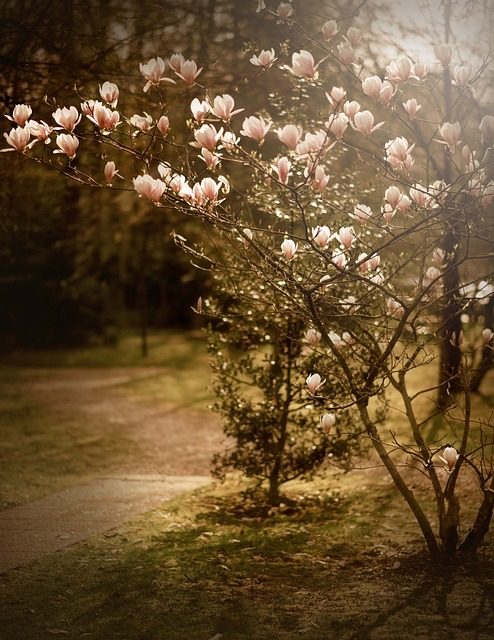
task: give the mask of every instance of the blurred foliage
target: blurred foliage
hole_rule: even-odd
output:
[[[12,154],[1,156],[0,177],[4,186],[0,194],[0,302],[3,312],[0,321],[0,348],[82,343],[92,341],[114,342],[123,326],[138,324],[145,333],[147,327],[194,326],[190,307],[197,298],[197,290],[207,285],[207,275],[194,269],[169,237],[172,229],[189,237],[202,233],[175,211],[158,212],[131,195],[84,189],[51,172],[27,165]],[[98,85],[109,79],[133,93],[136,112],[142,112],[142,78],[138,63],[158,54],[166,58],[177,50],[198,59],[214,61],[225,57],[225,50],[242,52],[242,45],[231,46],[231,41],[243,42],[240,30],[245,27],[251,11],[235,2],[173,2],[134,1],[26,0],[4,2],[0,8],[0,104],[4,114],[9,114],[16,103],[28,103],[38,110],[40,118],[52,123],[54,107],[80,103],[79,96],[97,98]],[[209,66],[208,83],[223,89],[237,78],[222,75],[218,62]],[[81,162],[92,164],[97,176],[102,159],[81,154]],[[194,90],[182,99],[185,112]],[[131,176],[139,169],[128,167]]]

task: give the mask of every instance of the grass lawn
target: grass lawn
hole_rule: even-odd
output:
[[[0,639],[41,640],[58,636],[99,640],[211,640],[293,640],[485,640],[494,638],[494,552],[491,534],[477,558],[456,564],[431,564],[415,523],[384,471],[370,460],[348,475],[329,470],[324,477],[307,484],[295,482],[287,486],[285,504],[273,509],[244,492],[249,486],[237,477],[199,489],[114,530],[0,576]],[[138,339],[130,338],[115,350],[104,348],[14,355],[0,367],[1,397],[0,483],[5,508],[81,481],[103,469],[134,468],[157,447],[151,422],[164,413],[200,416],[197,444],[200,449],[206,435],[208,365],[203,342],[171,334],[153,336],[149,364],[140,360]],[[478,496],[467,481],[460,489],[465,523]],[[391,408],[387,427],[399,433],[402,416]],[[113,413],[117,402],[133,426],[125,430]],[[478,397],[473,408],[476,415],[492,409]],[[425,509],[434,510],[418,483],[413,490],[425,500]],[[97,421],[89,409],[106,401]],[[135,434],[150,428],[148,439],[135,440]]]
[[[12,571],[2,577],[0,588],[0,627],[3,637],[15,640],[37,640],[56,636],[74,638],[141,640],[207,640],[222,634],[223,640],[348,639],[485,639],[493,637],[494,557],[488,549],[473,562],[455,567],[429,564],[417,532],[385,477],[375,471],[289,487],[290,501],[275,510],[238,499],[240,486],[236,482],[201,489],[102,536],[38,561],[34,565]]]

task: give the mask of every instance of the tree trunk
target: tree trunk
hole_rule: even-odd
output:
[[[460,282],[454,246],[456,242],[456,234],[452,231],[446,235],[444,246],[447,263],[443,279],[444,289],[444,305],[442,311],[442,325],[440,349],[440,363],[438,405],[440,409],[444,409],[451,403],[451,396],[461,388],[460,372],[461,358],[461,351],[459,345],[459,338],[462,327],[460,316],[461,310]]]
[[[436,538],[429,521],[415,497],[413,493],[409,488],[387,451],[379,436],[376,428],[369,415],[365,401],[358,402],[358,407],[367,432],[375,449],[389,474],[414,515],[424,537],[427,546],[431,556],[437,558],[439,555],[439,547]]]
[[[465,553],[475,553],[480,547],[488,531],[492,517],[494,508],[494,479],[488,488],[484,489],[484,499],[480,507],[474,524],[462,543],[459,548],[459,551]]]
[[[481,382],[486,374],[494,365],[494,346],[491,341],[490,343],[485,345],[483,349],[481,359],[479,364],[476,368],[475,372],[471,379],[470,386],[470,391],[478,393]],[[489,299],[488,304],[483,308],[483,312],[485,327],[493,329],[494,327],[494,296]]]
[[[279,481],[279,477],[276,470],[272,472],[269,478],[268,501],[270,505],[277,506],[280,504]]]
[[[460,508],[458,498],[452,494],[447,500],[448,505],[446,510],[440,519],[440,536],[442,544],[442,549],[448,556],[452,556],[456,554],[458,546],[459,534],[459,514]]]

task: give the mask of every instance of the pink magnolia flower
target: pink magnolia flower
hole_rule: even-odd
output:
[[[189,144],[198,148],[204,147],[212,152],[220,140],[223,134],[223,127],[218,131],[213,124],[204,124],[198,129],[194,133],[195,142]]]
[[[383,82],[377,75],[373,75],[365,78],[362,82],[362,89],[365,94],[369,96],[375,100],[378,100],[382,86]]]
[[[309,345],[314,346],[318,345],[320,342],[322,337],[320,332],[313,328],[310,328],[305,332],[304,336],[305,340]]]
[[[362,82],[362,89],[365,94],[377,101],[380,101],[383,105],[387,106],[396,91],[393,85],[387,80],[383,81],[376,75],[365,78]]]
[[[114,161],[108,161],[105,165],[104,169],[104,173],[105,181],[109,186],[111,186],[113,179],[116,175],[119,175]]]
[[[428,284],[432,283],[434,281],[438,281],[441,276],[441,272],[440,271],[437,267],[431,266],[426,271],[424,278],[425,283]]]
[[[325,174],[325,170],[323,166],[319,165],[309,172],[307,168],[306,174],[312,178],[311,186],[314,190],[319,192],[321,194],[323,193],[330,179],[330,176]]]
[[[189,60],[185,60],[181,65],[179,72],[175,71],[175,72],[185,83],[189,85],[193,85],[197,77],[199,76],[203,69],[202,67],[198,69],[195,61]]]
[[[344,113],[338,113],[330,116],[328,123],[328,127],[330,132],[335,136],[337,140],[341,140],[348,126],[349,122],[348,116]]]
[[[340,60],[347,66],[351,65],[357,58],[357,54],[356,52],[348,41],[344,41],[337,46],[337,54]]]
[[[360,111],[361,105],[356,101],[348,101],[344,103],[343,108],[344,113],[346,114],[349,119],[354,119],[355,115]]]
[[[143,132],[147,132],[151,127],[153,123],[152,116],[144,112],[144,115],[134,114],[130,119],[130,123],[136,128]]]
[[[396,89],[389,81],[385,80],[382,84],[379,96],[378,101],[385,106],[388,106],[391,100],[396,93]]]
[[[222,187],[222,181],[215,182],[215,180],[209,177],[205,177],[200,183],[201,189],[207,199],[211,202],[216,202],[219,191]]]
[[[168,185],[173,192],[177,195],[181,193],[184,188],[189,187],[186,179],[184,175],[178,174],[174,174],[169,180]]]
[[[235,151],[235,147],[239,144],[240,138],[236,137],[234,133],[228,131],[223,134],[221,139],[221,143],[220,147],[224,149],[229,152]]]
[[[485,115],[480,122],[479,129],[481,133],[481,142],[488,145],[494,143],[494,116],[490,115]]]
[[[407,82],[411,76],[412,72],[412,62],[408,57],[403,55],[392,61],[390,63],[386,68],[387,75],[387,79],[392,82]]]
[[[489,328],[484,328],[482,332],[482,337],[485,344],[489,344],[490,343],[492,339],[494,334],[492,330]]]
[[[397,209],[403,213],[407,213],[410,207],[411,203],[410,199],[407,195],[403,194],[398,204]]]
[[[83,114],[87,116],[91,116],[93,113],[94,107],[97,102],[93,100],[89,100],[82,103],[81,104],[81,110]]]
[[[331,259],[332,263],[336,266],[341,269],[345,269],[347,262],[346,254],[339,249],[335,249],[337,250],[334,250]]]
[[[99,92],[102,99],[106,102],[113,108],[117,106],[119,95],[119,90],[117,85],[106,80],[101,87],[101,84],[99,87]]]
[[[357,239],[355,235],[352,227],[341,227],[337,234],[337,238],[341,245],[347,249],[349,249],[352,245]]]
[[[321,426],[325,433],[329,433],[331,429],[334,425],[336,421],[335,417],[333,413],[327,413],[320,418],[320,422]]]
[[[292,66],[287,68],[297,77],[304,78],[314,78],[317,73],[317,66],[311,53],[305,50],[300,50],[302,51],[293,53],[292,58]]]
[[[331,234],[330,229],[325,225],[321,225],[323,226],[318,226],[312,229],[312,239],[321,249],[325,249],[328,245],[331,238]]]
[[[20,127],[24,127],[30,117],[32,113],[32,109],[29,105],[23,104],[18,104],[13,108],[12,116],[6,115],[5,117],[9,120],[16,123]]]
[[[413,201],[419,206],[425,208],[429,207],[431,201],[431,197],[427,189],[416,182],[410,189],[410,195]]]
[[[182,65],[184,64],[185,60],[184,56],[180,53],[175,53],[170,56],[168,63],[170,67],[174,72],[179,73]]]
[[[164,136],[166,136],[169,130],[170,122],[169,124],[169,119],[166,115],[162,115],[159,119],[156,124],[156,126],[160,133]]]
[[[446,255],[444,250],[438,247],[433,250],[432,257],[433,261],[439,266],[441,267],[445,265],[445,257]]]
[[[376,254],[368,258],[366,254],[360,254],[357,261],[361,262],[360,267],[363,272],[369,271],[375,271],[378,267],[380,263],[380,256]]]
[[[244,228],[243,230],[242,237],[237,239],[241,240],[245,247],[249,247],[250,246],[250,242],[253,238],[253,234],[252,230],[248,228]]]
[[[354,207],[353,213],[349,213],[349,216],[354,219],[361,224],[364,225],[367,221],[372,215],[372,211],[370,207],[363,204],[359,204]]]
[[[31,131],[29,126],[23,127],[18,126],[18,127],[12,129],[8,135],[6,132],[3,134],[11,148],[12,149],[2,149],[2,152],[9,151],[20,151],[24,152],[26,149],[31,148],[35,141],[30,143]]]
[[[468,65],[456,65],[453,70],[453,79],[450,83],[460,88],[464,88],[469,85],[471,80],[475,77],[475,73],[471,65],[467,64]]]
[[[443,451],[443,455],[438,457],[444,464],[447,471],[450,473],[455,466],[460,456],[454,447],[448,446]]]
[[[366,136],[370,136],[373,132],[381,127],[385,122],[381,122],[375,125],[374,124],[374,117],[371,112],[366,110],[356,113],[354,117],[354,121],[351,126],[360,133]]]
[[[243,108],[234,110],[235,103],[233,97],[227,94],[222,95],[224,96],[216,96],[214,100],[213,104],[211,108],[211,112],[217,117],[226,122],[229,122],[232,116],[237,114],[243,111]]]
[[[452,50],[450,46],[446,43],[442,43],[434,46],[434,52],[437,58],[441,63],[444,67],[448,67],[451,61],[452,55]]]
[[[201,151],[199,158],[203,160],[208,168],[215,170],[221,161],[222,154],[215,152],[210,151],[202,146]]]
[[[346,91],[341,87],[333,87],[329,93],[326,93],[326,96],[331,106],[336,110],[341,106],[346,97]]]
[[[97,101],[93,103],[91,114],[86,116],[91,121],[104,133],[108,133],[115,130],[115,129],[120,123],[120,115],[118,111],[111,111],[111,109],[105,106],[100,102]]]
[[[75,136],[71,134],[59,134],[56,139],[56,143],[59,148],[52,153],[56,154],[59,153],[67,155],[71,161],[75,157],[79,143],[79,139]]]
[[[423,62],[415,62],[412,68],[412,76],[413,76],[419,80],[421,80],[426,76],[428,72],[427,67]]]
[[[277,10],[277,14],[280,21],[281,22],[283,22],[294,13],[294,11],[293,7],[290,3],[286,2],[281,2],[278,7]]]
[[[427,190],[431,198],[431,206],[436,207],[444,204],[449,190],[449,186],[442,180],[437,180],[430,184]]]
[[[206,101],[201,101],[197,98],[194,98],[191,103],[190,106],[191,111],[194,118],[197,122],[202,122],[206,118],[210,111],[211,105]]]
[[[393,298],[388,298],[386,305],[387,309],[389,315],[398,319],[402,317],[405,311],[403,307],[398,301]]]
[[[327,275],[322,276],[319,280],[320,286],[320,291],[324,293],[327,289],[329,285],[331,280],[331,276],[327,274]]]
[[[407,101],[403,103],[403,106],[405,110],[411,119],[413,119],[418,111],[421,107],[417,102],[416,98],[412,98],[407,100]]]
[[[314,374],[310,374],[306,379],[306,383],[309,391],[313,396],[317,392],[320,387],[324,384],[325,380],[323,381],[318,373]]]
[[[277,174],[280,182],[283,184],[287,184],[288,178],[292,175],[290,169],[291,171],[291,162],[287,157],[283,157],[278,159],[276,163],[272,164],[271,167]]]
[[[206,199],[204,194],[199,184],[195,184],[190,190],[190,188],[182,189],[179,195],[185,200],[193,204],[197,207],[202,207]]]
[[[295,150],[299,142],[302,135],[303,131],[302,127],[292,124],[288,124],[282,128],[278,128],[275,132],[277,135],[279,140],[288,146],[290,150]]]
[[[82,116],[74,106],[72,106],[69,108],[65,107],[57,109],[52,115],[57,124],[62,128],[72,133],[74,129],[80,121]]]
[[[439,132],[443,139],[443,141],[437,141],[447,145],[451,153],[454,153],[456,146],[460,141],[461,129],[461,125],[458,121],[454,123],[447,122],[439,126]]]
[[[50,137],[49,137],[53,130],[53,127],[49,126],[46,122],[42,121],[38,122],[31,119],[28,124],[31,134],[35,138],[42,141],[46,144],[50,144]]]
[[[266,121],[261,117],[251,116],[244,119],[243,125],[240,133],[245,136],[253,139],[259,143],[263,142],[264,139],[272,125],[272,122]]]
[[[337,22],[334,20],[327,20],[323,25],[321,30],[322,30],[325,40],[329,40],[338,33],[339,29]]]
[[[384,198],[385,197],[386,201],[390,204],[393,209],[397,208],[403,196],[399,188],[393,185],[386,189]]]
[[[146,63],[140,63],[139,66],[141,73],[148,82],[143,89],[146,93],[152,85],[156,86],[161,82],[175,83],[175,81],[170,78],[165,77],[164,74],[166,67],[166,62],[160,57],[152,58]]]
[[[282,253],[287,260],[292,260],[298,248],[298,244],[297,244],[291,239],[286,238],[282,243],[281,246]]]
[[[351,45],[355,45],[361,40],[362,36],[361,30],[356,27],[350,26],[352,27],[349,27],[346,33],[346,38]]]
[[[270,50],[262,50],[257,56],[255,55],[249,59],[253,65],[267,68],[271,66],[274,61],[276,57],[275,55],[275,51],[272,47]]]
[[[411,153],[415,145],[415,144],[410,145],[405,137],[398,137],[393,140],[388,141],[385,145],[386,159],[394,168],[403,168],[409,171],[414,163],[411,157]]]
[[[385,203],[382,207],[381,210],[384,218],[388,223],[392,220],[396,213],[396,209],[393,208],[389,203]]]
[[[154,178],[148,174],[143,174],[133,179],[134,188],[140,196],[156,203],[161,199],[166,188],[166,184],[162,180]]]
[[[335,143],[329,143],[328,134],[324,130],[320,130],[315,133],[307,133],[305,136],[303,141],[299,142],[295,151],[300,158],[308,157],[310,159],[315,160],[322,157],[333,147]]]

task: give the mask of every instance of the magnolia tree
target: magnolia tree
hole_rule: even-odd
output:
[[[176,238],[179,244],[224,273],[231,292],[253,314],[273,317],[309,367],[294,383],[306,394],[312,429],[330,431],[350,410],[355,418],[344,426],[357,435],[362,431],[414,515],[432,555],[477,550],[488,530],[494,504],[492,465],[492,422],[472,415],[469,388],[477,369],[484,367],[492,348],[492,327],[485,323],[492,298],[492,146],[494,142],[494,115],[476,114],[471,92],[488,65],[487,57],[479,69],[460,62],[449,45],[438,43],[433,66],[400,54],[380,74],[369,68],[360,51],[361,32],[356,26],[342,27],[330,16],[311,37],[298,27],[292,3],[282,3],[270,14],[307,42],[301,50],[268,47],[251,55],[252,77],[238,90],[214,96],[200,84],[203,67],[179,54],[153,58],[141,64],[143,111],[125,114],[118,110],[119,88],[108,80],[99,87],[99,95],[85,95],[81,104],[57,106],[43,120],[26,105],[17,105],[9,117],[13,127],[5,136],[7,148],[91,187],[131,190],[155,207],[178,209],[198,219],[222,255],[234,255],[236,267],[205,247],[189,247],[185,238]],[[253,111],[243,103],[257,77],[267,74],[287,84],[287,101],[268,95]],[[476,479],[481,501],[465,536],[460,538],[459,485]],[[431,435],[422,402],[439,391],[449,397],[435,406],[445,417],[440,429]],[[402,415],[402,427],[391,434],[376,400],[390,391],[394,410]],[[95,173],[85,169],[84,148],[101,157],[101,170]],[[458,362],[435,365],[445,344]],[[250,288],[239,289],[235,269],[250,281]],[[344,172],[349,165],[362,175],[359,182]],[[411,489],[419,483],[423,504]],[[199,311],[207,315],[209,307],[201,305]]]
[[[268,503],[278,505],[282,498],[280,489],[284,483],[298,478],[309,479],[330,459],[333,464],[346,471],[350,469],[356,454],[361,455],[367,444],[351,407],[339,411],[338,422],[331,411],[323,416],[318,427],[314,427],[314,407],[324,404],[323,389],[329,386],[334,394],[341,390],[341,384],[336,371],[330,367],[326,355],[313,347],[320,342],[320,334],[311,328],[304,332],[303,320],[291,310],[283,299],[273,302],[278,296],[277,290],[266,284],[259,283],[257,277],[246,270],[242,255],[224,251],[220,267],[213,272],[215,297],[207,299],[205,312],[211,319],[208,333],[216,401],[212,407],[223,419],[225,434],[228,438],[226,449],[213,457],[213,474],[221,479],[232,469],[241,470],[247,477],[256,479],[259,487],[266,481]],[[241,252],[249,252],[249,241],[239,237],[243,246]]]

